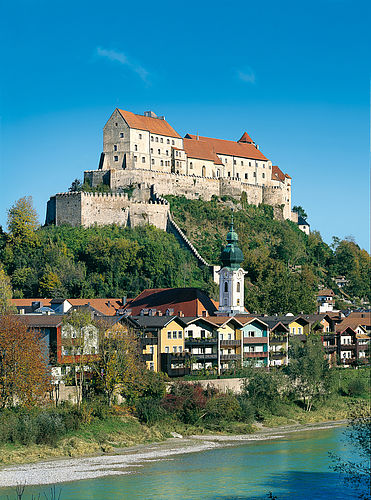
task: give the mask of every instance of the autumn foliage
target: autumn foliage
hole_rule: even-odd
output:
[[[0,317],[0,408],[9,407],[15,405],[30,406],[41,403],[45,400],[47,392],[50,387],[50,373],[47,363],[45,348],[38,332],[28,330],[26,326],[22,323],[14,316],[7,315]]]

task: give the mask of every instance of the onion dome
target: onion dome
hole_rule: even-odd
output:
[[[244,259],[242,251],[238,245],[238,235],[234,229],[233,220],[232,221],[231,227],[227,235],[227,243],[226,247],[222,250],[221,257],[222,267],[227,267],[235,270],[240,268],[242,263]]]

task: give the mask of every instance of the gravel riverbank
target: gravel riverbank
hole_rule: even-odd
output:
[[[54,484],[92,478],[133,473],[137,472],[144,462],[167,459],[179,454],[199,452],[218,447],[234,446],[248,442],[283,438],[291,433],[318,430],[323,430],[346,424],[346,421],[333,421],[315,424],[285,426],[274,428],[263,428],[255,433],[246,435],[201,435],[184,438],[173,438],[161,443],[156,443],[115,450],[115,453],[100,456],[46,461],[30,464],[8,466],[0,468],[0,487],[8,487],[20,484],[31,485]]]

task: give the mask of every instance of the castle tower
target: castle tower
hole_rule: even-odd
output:
[[[240,314],[245,312],[244,303],[244,277],[247,273],[240,267],[243,260],[243,254],[238,245],[238,236],[234,229],[232,217],[232,222],[230,230],[227,235],[227,244],[221,254],[222,267],[220,271],[219,296],[219,312],[227,315],[234,314]]]

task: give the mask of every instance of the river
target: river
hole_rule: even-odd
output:
[[[132,465],[129,470],[115,471],[116,475],[63,483],[57,486],[57,490],[61,489],[61,500],[154,499],[168,500],[177,499],[206,499],[229,500],[260,499],[267,498],[270,491],[280,500],[297,499],[347,499],[356,498],[355,493],[343,484],[341,477],[330,469],[329,450],[344,458],[350,458],[351,451],[343,436],[344,427],[338,427],[329,429],[298,432],[273,440],[210,449],[196,453],[176,454],[160,460],[147,460]],[[23,499],[27,500],[34,494],[50,491],[50,487],[44,486],[27,487]],[[14,489],[0,489],[0,498],[15,498]]]

